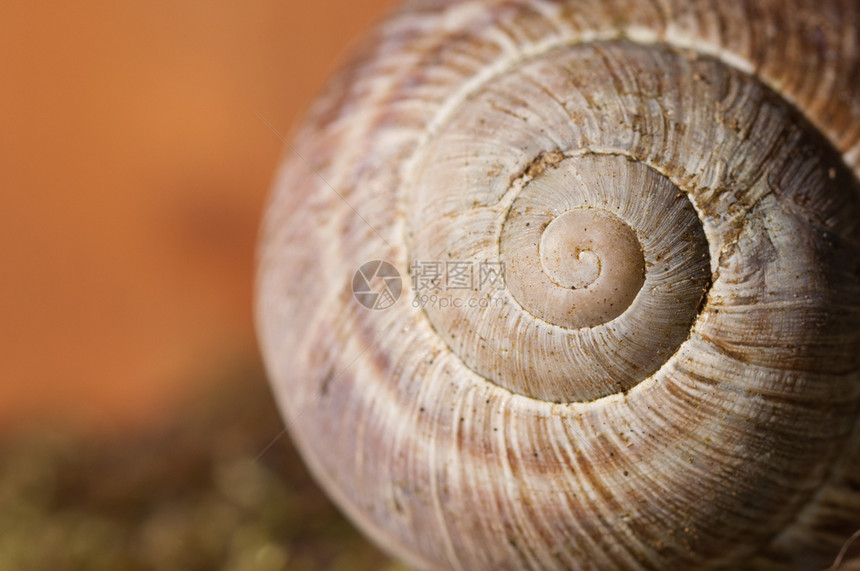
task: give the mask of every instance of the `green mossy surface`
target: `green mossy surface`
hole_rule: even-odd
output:
[[[287,570],[404,570],[372,546],[342,517],[313,482],[287,436],[261,372],[243,372],[240,380],[221,385],[182,407],[158,427],[132,433],[95,435],[72,434],[45,428],[7,433],[0,437],[0,569],[7,571],[188,570],[268,571]]]

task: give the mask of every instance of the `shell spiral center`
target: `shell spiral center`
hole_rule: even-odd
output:
[[[558,287],[577,291],[576,312],[566,313],[567,304],[563,305],[555,315],[541,315],[544,320],[571,328],[588,327],[600,324],[619,316],[631,304],[644,283],[645,259],[635,233],[626,223],[610,212],[593,209],[575,209],[562,214],[549,223],[543,233],[539,245],[541,270]],[[558,320],[567,313],[567,319]]]

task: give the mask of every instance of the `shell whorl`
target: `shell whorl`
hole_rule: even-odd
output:
[[[571,569],[807,568],[828,565],[847,536],[860,525],[860,330],[860,72],[858,7],[850,1],[728,3],[617,0],[610,2],[411,2],[376,30],[317,103],[295,139],[299,156],[286,159],[268,208],[260,257],[258,320],[267,367],[290,432],[320,482],[350,516],[384,547],[418,567],[440,569]],[[390,261],[411,286],[391,308],[373,312],[355,302],[350,288],[354,270],[373,258]],[[466,262],[469,267],[503,267],[503,279],[432,285],[438,295],[454,295],[460,304],[414,303],[420,269]]]

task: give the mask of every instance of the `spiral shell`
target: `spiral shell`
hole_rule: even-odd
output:
[[[860,522],[860,59],[860,7],[852,0],[718,2],[714,0],[506,1],[409,2],[375,30],[314,105],[282,167],[267,211],[260,249],[257,316],[261,342],[274,390],[291,434],[319,482],[358,526],[397,557],[426,569],[814,569],[828,566]],[[405,292],[390,308],[374,311],[355,301],[353,273],[368,260],[386,260],[402,275]],[[428,267],[445,272],[424,281]]]

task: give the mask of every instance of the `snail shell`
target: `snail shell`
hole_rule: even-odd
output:
[[[860,184],[860,8],[853,0],[777,1],[604,0],[409,2],[375,30],[313,106],[279,172],[264,223],[259,260],[257,317],[263,353],[287,427],[317,479],[356,524],[388,551],[420,569],[813,569],[828,566],[860,522]],[[404,293],[390,308],[374,311],[355,301],[352,274],[368,260],[386,260],[402,275]],[[421,285],[422,270],[459,265],[472,270],[472,281],[454,291],[450,277]],[[421,300],[427,286],[449,306]]]

